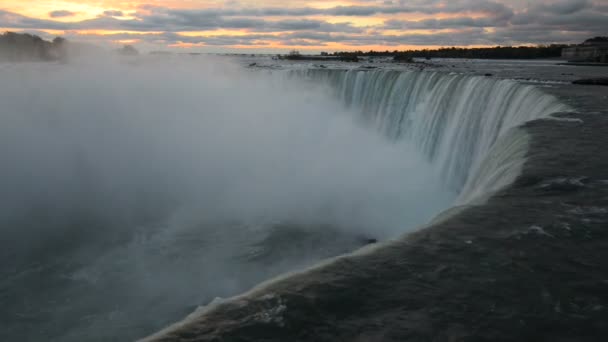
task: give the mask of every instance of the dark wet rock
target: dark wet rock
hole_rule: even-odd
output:
[[[608,78],[593,78],[591,79],[582,79],[576,80],[572,82],[573,84],[584,85],[597,85],[608,86]]]
[[[366,245],[379,243],[377,242],[379,241],[375,238],[367,237],[363,236],[359,238],[359,239],[362,245]]]
[[[493,74],[491,73],[487,73],[485,74],[484,75],[484,76],[489,77],[493,76]]]
[[[257,63],[252,63],[247,66],[252,67],[258,66],[257,65]]]
[[[410,56],[406,54],[398,54],[393,57],[393,61],[399,63],[414,63],[414,59]]]
[[[532,226],[523,234],[527,235],[530,234],[547,237],[555,238],[555,236],[547,232],[543,227],[537,226]]]

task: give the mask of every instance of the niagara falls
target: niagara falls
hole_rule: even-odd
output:
[[[271,1],[42,1],[0,2],[0,341],[140,341],[144,342],[227,341],[383,342],[388,341],[602,341],[608,333],[608,157],[607,153],[608,105],[608,8],[599,0],[538,0],[525,4],[498,0],[317,2],[300,0],[284,4]]]

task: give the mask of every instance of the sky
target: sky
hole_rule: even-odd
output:
[[[293,50],[309,52],[359,50],[395,50],[463,46],[528,45],[556,43],[579,43],[590,37],[608,34],[608,0],[351,0],[347,1],[329,0],[108,0],[0,0],[0,31],[29,32],[47,38],[62,36],[72,40],[107,46],[133,45],[143,51],[236,52],[272,53]]]

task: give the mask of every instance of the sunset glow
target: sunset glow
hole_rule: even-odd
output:
[[[136,44],[140,49],[151,50],[193,49],[206,52],[237,51],[241,49],[270,52],[298,49],[306,51],[365,50],[373,49],[387,50],[449,46],[474,46],[519,45],[578,42],[588,37],[608,32],[608,7],[604,0],[546,0],[528,1],[482,0],[342,1],[329,1],[227,0],[153,0],[131,1],[109,0],[105,1],[43,0],[32,1],[14,0],[0,0],[0,30],[35,33],[47,38],[60,35],[70,39],[105,45]]]

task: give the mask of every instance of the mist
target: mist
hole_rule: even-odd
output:
[[[407,143],[390,141],[360,121],[321,85],[300,82],[272,73],[251,71],[215,58],[166,57],[56,64],[0,65],[0,157],[3,163],[0,172],[0,217],[3,288],[13,296],[1,300],[13,325],[4,338],[27,335],[35,339],[45,335],[64,340],[142,337],[217,297],[231,296],[277,274],[307,266],[326,257],[351,251],[374,239],[383,240],[395,237],[425,222],[452,202],[454,195],[444,190],[433,167]],[[46,322],[36,331],[27,331],[37,319]]]

